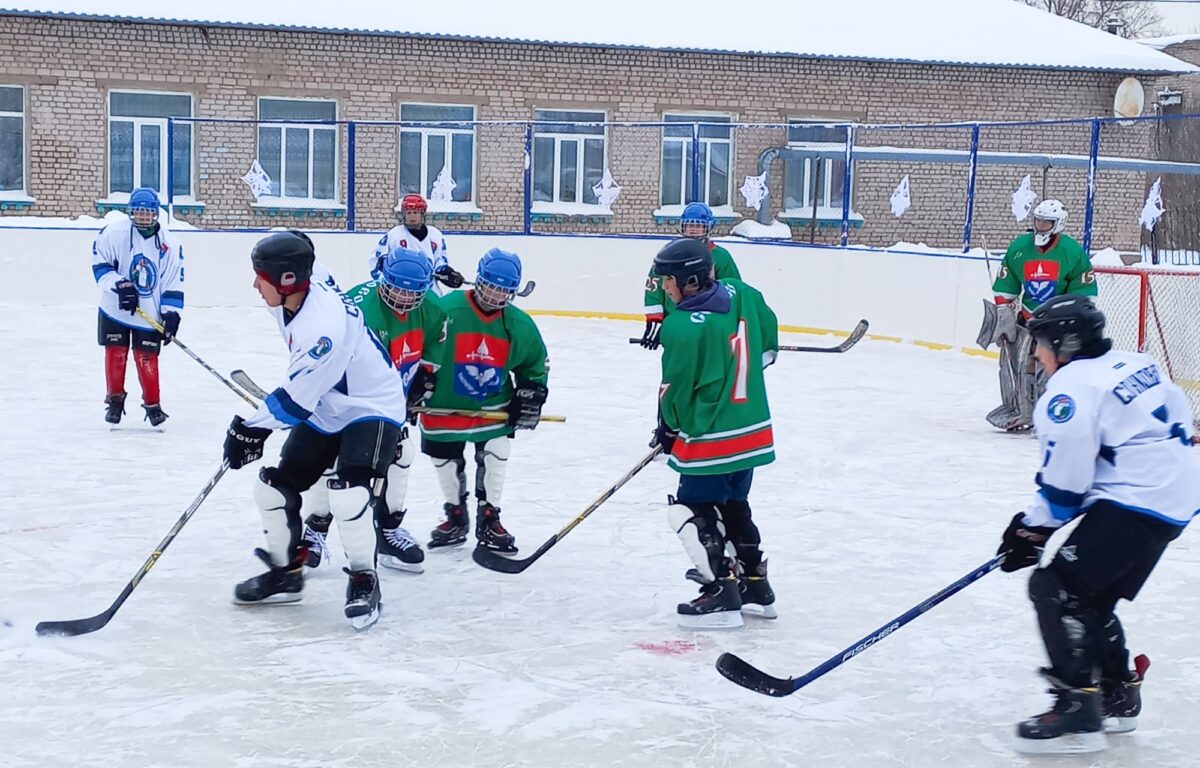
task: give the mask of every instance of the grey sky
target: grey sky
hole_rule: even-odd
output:
[[[1168,34],[1180,34],[1194,32],[1200,32],[1200,3],[1181,3],[1161,2],[1155,4],[1164,20],[1164,26]]]

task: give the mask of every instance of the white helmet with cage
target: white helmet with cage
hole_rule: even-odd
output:
[[[1066,209],[1061,202],[1055,199],[1046,199],[1037,205],[1033,212],[1034,236],[1035,244],[1040,247],[1046,246],[1053,236],[1063,231],[1068,214]]]

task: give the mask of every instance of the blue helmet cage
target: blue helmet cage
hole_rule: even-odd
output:
[[[522,274],[522,264],[518,255],[498,248],[492,248],[482,256],[478,265],[474,292],[481,305],[486,309],[499,309],[509,304],[520,286]]]
[[[701,224],[704,228],[703,238],[707,238],[715,225],[715,217],[709,206],[701,202],[693,202],[685,206],[680,217],[680,234],[686,236],[686,228],[688,224]]]
[[[381,299],[391,308],[397,312],[404,313],[414,310],[421,304],[433,281],[432,268],[428,258],[422,253],[407,248],[394,248],[388,255],[384,261],[377,289]]]
[[[134,190],[130,196],[127,211],[132,219],[135,212],[152,212],[156,222],[160,207],[160,201],[158,196],[154,189],[147,187],[141,187]],[[154,224],[152,220],[149,224]]]

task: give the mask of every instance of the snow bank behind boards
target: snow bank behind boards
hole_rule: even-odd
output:
[[[870,319],[872,334],[919,342],[971,348],[979,327],[981,299],[990,298],[989,272],[982,258],[939,253],[797,247],[731,238],[725,241],[747,281],[761,289],[784,325],[814,330],[850,330],[861,317]],[[537,281],[535,293],[519,302],[526,309],[578,314],[641,316],[643,286],[654,253],[664,243],[662,239],[571,236],[494,236],[483,234],[448,236],[449,261],[471,279],[478,257],[491,246],[519,252],[525,264],[525,278]],[[93,230],[0,229],[0,273],[8,290],[3,303],[42,304],[93,303],[96,289],[89,263]],[[180,231],[184,247],[188,306],[257,306],[247,254],[264,233],[248,232]],[[314,233],[318,258],[327,264],[345,288],[366,279],[368,259],[380,237],[379,233]]]

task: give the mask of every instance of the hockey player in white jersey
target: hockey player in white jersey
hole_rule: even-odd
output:
[[[1042,549],[1055,530],[1077,517],[1083,517],[1048,564],[1033,573],[1028,588],[1051,665],[1043,671],[1056,698],[1052,709],[1017,726],[1018,750],[1039,753],[1094,751],[1106,747],[1104,731],[1132,731],[1141,708],[1140,688],[1148,660],[1141,655],[1131,671],[1122,626],[1114,612],[1118,600],[1135,598],[1166,548],[1200,510],[1200,464],[1192,452],[1192,414],[1185,396],[1147,355],[1112,350],[1112,342],[1103,335],[1105,318],[1088,296],[1064,295],[1047,301],[1036,309],[1026,325],[1037,343],[1036,356],[1050,378],[1035,408],[1034,423],[1043,459],[1036,480],[1039,490],[1026,510],[1013,517],[998,552],[1007,554],[1002,568],[1008,572],[1039,564]]]
[[[159,201],[156,191],[149,188],[137,188],[130,196],[129,219],[110,223],[101,230],[92,246],[92,268],[95,279],[101,289],[98,316],[98,341],[105,349],[106,398],[106,422],[118,424],[124,412],[126,393],[124,386],[129,350],[132,344],[135,366],[142,391],[146,418],[155,428],[168,418],[161,408],[158,357],[162,343],[169,343],[178,329],[184,304],[182,247],[177,238],[158,221]],[[167,329],[165,337],[135,312],[140,309]]]
[[[383,265],[389,253],[397,249],[413,250],[424,254],[429,260],[435,281],[434,288],[437,295],[443,295],[449,290],[457,289],[464,284],[464,277],[449,265],[446,254],[446,245],[444,236],[438,228],[426,224],[427,203],[420,194],[408,194],[403,197],[400,207],[401,224],[388,231],[380,240],[371,259],[370,273],[373,280],[382,280]]]
[[[261,469],[253,494],[261,514],[267,546],[255,552],[268,566],[268,572],[236,585],[234,601],[242,605],[300,600],[306,548],[302,540],[301,493],[320,480],[327,467],[336,466],[335,476],[327,481],[329,502],[349,564],[345,614],[358,629],[372,625],[378,619],[380,594],[375,566],[376,540],[371,504],[395,455],[406,411],[405,391],[386,351],[364,325],[360,310],[323,282],[311,281],[315,256],[309,240],[288,231],[269,236],[256,245],[250,257],[256,274],[255,286],[277,319],[291,356],[286,379],[248,420],[236,415],[228,429],[223,453],[231,468],[238,469],[261,458],[266,439],[274,429],[291,427],[278,466]]]

